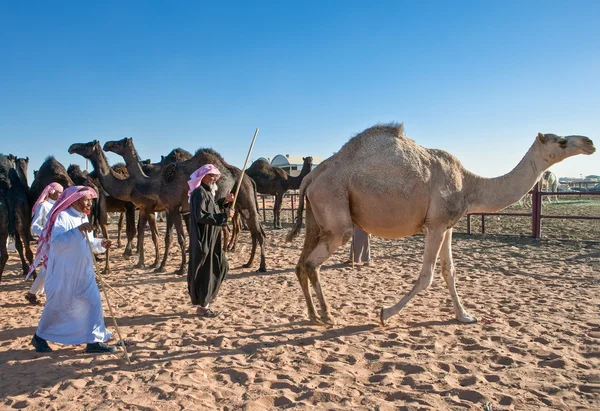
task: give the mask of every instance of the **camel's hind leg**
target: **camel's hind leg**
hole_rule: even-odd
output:
[[[452,229],[450,229],[445,233],[440,253],[440,264],[443,277],[448,287],[452,300],[457,320],[464,323],[472,323],[477,321],[477,319],[469,314],[462,305],[455,286],[455,268],[453,263],[451,246],[452,236]]]
[[[334,324],[330,311],[329,306],[324,296],[319,277],[320,267],[341,245],[349,240],[352,234],[352,223],[350,219],[336,220],[336,227],[327,227],[329,231],[324,231],[316,222],[309,203],[307,201],[306,216],[306,234],[304,247],[299,261],[296,267],[296,272],[304,294],[307,304],[309,317],[312,322],[322,322],[328,324]],[[317,316],[308,285],[309,278],[319,301],[321,318]],[[335,220],[327,220],[331,222]]]
[[[445,230],[439,229],[425,229],[425,248],[422,268],[418,279],[410,292],[406,295],[396,304],[391,307],[382,307],[380,314],[380,321],[383,326],[390,317],[398,313],[416,294],[430,286],[433,281],[435,265],[439,254],[442,242],[444,238]]]

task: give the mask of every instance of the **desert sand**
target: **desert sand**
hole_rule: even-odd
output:
[[[197,319],[189,302],[185,277],[173,274],[181,258],[178,249],[171,254],[167,273],[154,273],[151,268],[133,269],[135,258],[125,259],[118,248],[112,260],[113,272],[105,278],[125,299],[109,291],[119,326],[127,341],[132,364],[128,366],[122,355],[85,355],[83,346],[52,345],[53,353],[37,354],[29,344],[43,307],[29,305],[23,297],[30,284],[22,281],[17,254],[12,252],[0,286],[0,409],[105,410],[259,410],[282,409],[355,410],[581,410],[600,410],[600,243],[573,239],[598,240],[598,223],[587,221],[570,230],[565,222],[549,224],[541,241],[515,236],[455,234],[453,247],[459,294],[470,313],[478,317],[478,323],[463,326],[455,320],[448,291],[438,271],[433,286],[413,299],[385,328],[378,324],[378,308],[397,302],[410,288],[418,276],[423,247],[423,236],[394,240],[372,238],[373,267],[347,267],[348,244],[336,252],[321,270],[322,281],[337,324],[329,328],[308,323],[305,302],[293,271],[303,242],[303,234],[290,245],[283,241],[288,230],[273,230],[268,222],[267,273],[257,273],[258,260],[250,270],[241,267],[249,255],[249,234],[242,233],[237,252],[228,254],[231,268],[213,308],[223,312],[217,319]],[[115,331],[105,302],[106,324]]]

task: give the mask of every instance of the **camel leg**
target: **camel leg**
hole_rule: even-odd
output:
[[[477,319],[469,314],[462,305],[455,286],[455,268],[453,262],[451,245],[453,229],[450,229],[445,233],[440,252],[440,262],[442,275],[448,287],[452,300],[457,320],[464,323],[472,323],[477,321]]]
[[[124,213],[121,212],[119,216],[118,226],[117,239],[117,247],[119,247],[120,248],[122,244],[121,241],[121,234],[123,223],[124,217]]]
[[[168,256],[170,250],[171,242],[172,228],[174,223],[173,219],[173,215],[171,212],[167,212],[166,219],[165,245],[164,253],[162,261],[159,267],[155,269],[155,272],[165,272],[165,268]]]
[[[436,261],[438,257],[445,232],[442,229],[430,230],[425,229],[425,248],[422,268],[418,279],[410,292],[401,299],[398,303],[391,307],[381,307],[380,320],[384,326],[388,319],[399,312],[415,295],[429,287],[433,281]]]
[[[126,206],[125,218],[126,218],[125,222],[127,241],[123,255],[123,256],[128,257],[132,255],[133,241],[136,234],[135,219],[135,206],[131,205]]]
[[[154,262],[150,266],[150,268],[156,267],[159,263],[160,257],[159,240],[156,217],[154,212],[148,212],[147,217],[151,232],[151,236],[153,243],[155,251],[155,257]]]
[[[236,251],[235,250],[240,231],[241,231],[241,215],[240,213],[236,213],[233,218],[232,223],[232,230],[231,239],[229,243],[227,245],[227,249],[232,252]]]
[[[8,259],[8,255],[7,248],[6,246],[8,237],[8,233],[3,230],[0,230],[0,283],[1,281],[3,272]]]
[[[230,225],[226,225],[222,227],[222,235],[223,241],[222,246],[225,252],[229,251],[228,247],[228,243],[230,235],[231,230],[229,226]]]
[[[24,275],[26,275],[29,269],[29,267],[25,259],[25,257],[23,251],[23,245],[22,241],[18,232],[16,232],[14,237],[15,241],[15,247],[18,252],[22,264],[23,274]]]
[[[183,224],[180,212],[175,210],[173,218],[178,242],[182,255],[181,264],[179,268],[175,273],[181,275],[186,272],[186,260],[187,256],[185,244],[185,237],[183,228]]]
[[[283,194],[279,192],[278,191],[275,195],[275,199],[273,212],[274,216],[274,229],[281,229],[280,215],[283,199]]]
[[[138,268],[144,268],[145,264],[144,240],[146,218],[146,213],[140,210],[138,222],[138,230],[137,251],[139,256],[138,263],[133,267]]]
[[[266,272],[265,246],[264,242],[265,238],[264,235],[264,231],[262,228],[257,214],[251,215],[247,222],[251,233],[252,243],[251,255],[249,261],[242,267],[247,268],[251,267],[255,256],[257,245],[260,245],[261,251],[261,259],[260,263],[259,272]]]

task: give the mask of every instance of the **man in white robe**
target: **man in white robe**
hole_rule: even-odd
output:
[[[32,234],[38,237],[40,236],[47,220],[50,212],[55,202],[63,191],[62,185],[55,183],[51,183],[44,189],[33,208],[34,212],[31,225],[31,230]],[[37,296],[44,293],[44,286],[45,282],[46,268],[42,265],[38,271],[37,276],[30,289],[25,296],[25,299],[32,304],[38,304]]]
[[[95,191],[87,187],[75,186],[65,190],[62,196],[58,199],[40,239],[38,248],[42,254],[47,253],[46,302],[36,333],[32,339],[32,344],[39,353],[52,351],[46,340],[63,344],[87,344],[85,352],[96,353],[107,353],[116,351],[116,347],[104,344],[112,335],[105,327],[101,298],[94,274],[94,263],[86,236],[94,252],[101,253],[111,245],[110,240],[93,238],[92,227],[87,217],[91,210],[92,200],[96,196]]]

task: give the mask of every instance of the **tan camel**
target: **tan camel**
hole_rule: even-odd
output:
[[[546,171],[542,174],[542,178],[540,180],[540,191],[553,192],[557,192],[559,183],[557,178],[555,174],[550,171]],[[552,196],[555,202],[559,202],[557,194],[552,195],[544,196],[541,198],[548,197],[548,202],[552,202]]]
[[[484,178],[467,171],[455,157],[445,151],[421,147],[404,135],[402,124],[376,125],[355,136],[335,154],[306,176],[301,185],[297,223],[286,239],[290,242],[298,233],[302,224],[302,212],[306,195],[306,232],[303,250],[296,267],[296,272],[306,300],[310,319],[314,322],[333,323],[329,307],[323,294],[319,278],[320,267],[337,249],[352,237],[353,223],[375,236],[387,238],[399,238],[419,233],[425,234],[425,247],[421,272],[411,291],[392,307],[381,307],[380,320],[382,324],[402,309],[414,296],[432,283],[436,261],[440,257],[442,274],[449,289],[457,319],[464,323],[476,322],[476,318],[468,313],[461,304],[455,285],[455,272],[451,249],[452,228],[465,213],[498,211],[515,202],[537,182],[542,172],[553,164],[576,154],[591,154],[596,150],[591,139],[581,136],[562,137],[552,134],[538,134],[532,146],[517,166],[506,175],[495,178]],[[320,305],[320,318],[316,313],[308,285],[309,278],[314,288]]]

